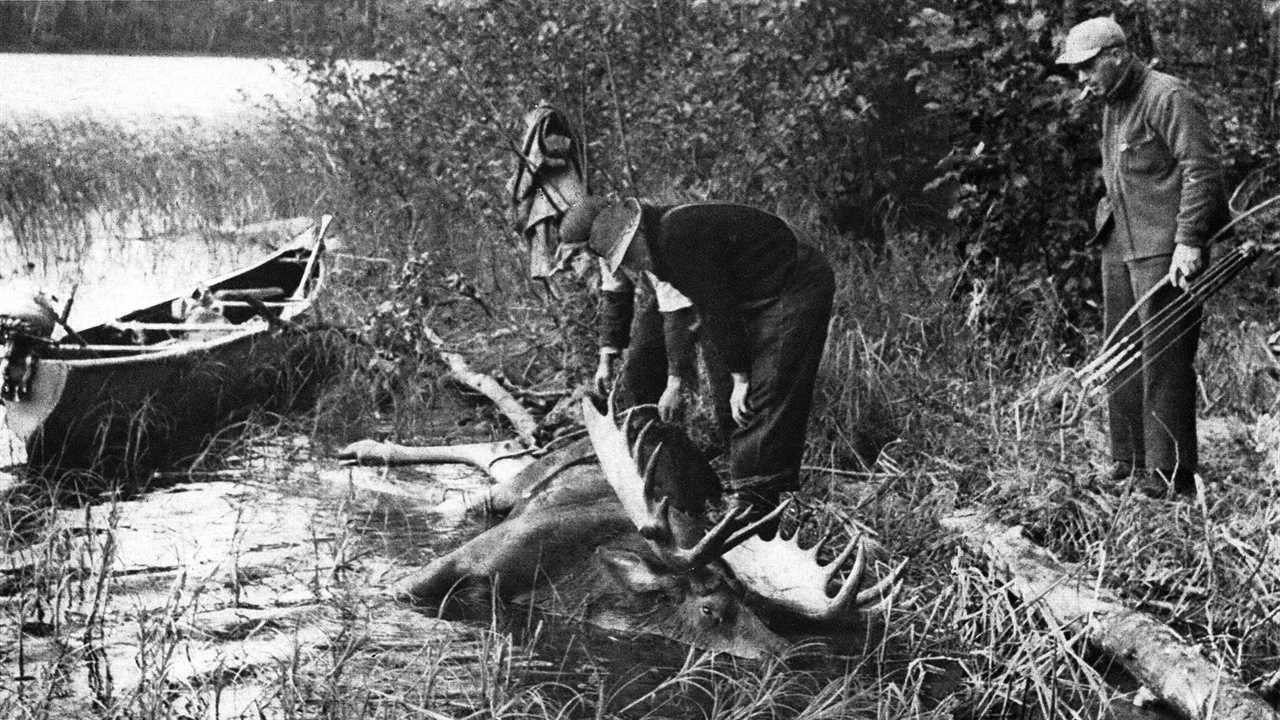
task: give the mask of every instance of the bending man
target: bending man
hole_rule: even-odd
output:
[[[612,384],[624,349],[627,356],[622,364],[621,401],[624,405],[657,404],[663,420],[671,421],[679,415],[686,389],[696,381],[694,339],[697,319],[690,302],[674,289],[648,274],[635,278],[609,271],[602,262],[600,351],[595,383],[602,388]],[[507,184],[513,216],[530,249],[529,269],[531,277],[544,279],[554,295],[550,277],[570,264],[572,257],[561,247],[559,226],[566,211],[587,196],[585,148],[563,112],[544,102],[525,116],[525,130],[512,176]],[[729,426],[727,409],[716,408],[722,436]],[[707,358],[712,382],[719,382],[720,375],[712,358]]]
[[[702,329],[733,377],[727,400],[735,426],[730,439],[729,509],[751,507],[750,516],[763,515],[778,504],[781,493],[798,490],[800,469],[816,377],[823,351],[834,292],[833,271],[818,251],[800,242],[789,225],[775,215],[747,206],[718,203],[698,203],[665,207],[642,204],[632,200],[612,204],[599,198],[590,198],[570,209],[560,228],[565,243],[584,243],[591,252],[603,258],[611,272],[651,273],[691,300],[701,320]]]

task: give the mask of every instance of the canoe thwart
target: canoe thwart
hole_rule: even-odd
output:
[[[215,290],[213,294],[216,300],[244,300],[250,298],[261,300],[269,298],[283,298],[286,294],[285,290],[279,287],[259,287],[257,288],[230,288]]]
[[[300,303],[307,302],[307,298],[297,298],[278,301],[259,301],[260,305],[270,308],[281,308],[286,307]],[[226,301],[218,301],[220,306],[228,308],[234,308],[255,307],[255,304],[247,301],[237,300],[228,300]]]

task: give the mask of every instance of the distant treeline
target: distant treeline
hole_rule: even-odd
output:
[[[273,54],[300,46],[334,45],[349,53],[362,54],[372,46],[381,15],[383,0],[82,0],[0,2],[0,51],[188,53],[241,55],[248,54]]]

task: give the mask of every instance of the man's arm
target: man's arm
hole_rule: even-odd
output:
[[[665,348],[667,359],[667,383],[658,403],[660,417],[665,421],[674,421],[684,401],[684,384],[687,379],[693,379],[695,372],[695,333],[694,329],[697,319],[696,313],[691,306],[673,311],[662,312]]]
[[[1224,216],[1222,205],[1225,199],[1222,170],[1217,146],[1204,105],[1189,90],[1179,89],[1167,94],[1157,106],[1157,119],[1162,125],[1160,131],[1179,167],[1181,178],[1181,190],[1175,238],[1176,244],[1204,247]]]
[[[695,377],[695,327],[697,323],[697,314],[690,300],[669,284],[660,280],[650,272],[646,272],[646,278],[654,291],[657,306],[663,321],[664,343],[667,362],[667,383],[658,404],[661,418],[666,421],[674,420],[684,400],[683,391],[684,382]]]
[[[624,273],[610,274],[603,260],[600,264],[601,272],[598,336],[599,354],[598,363],[593,379],[597,392],[607,393],[612,385],[618,359],[630,340],[630,328],[634,313],[634,286]]]
[[[1189,278],[1201,270],[1204,260],[1204,249],[1225,214],[1222,205],[1225,199],[1222,174],[1217,147],[1204,106],[1189,90],[1179,89],[1166,95],[1157,106],[1157,118],[1161,124],[1160,131],[1178,165],[1181,178],[1181,188],[1175,235],[1175,246],[1169,274],[1170,283],[1184,288]]]

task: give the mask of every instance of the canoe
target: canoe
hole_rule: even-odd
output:
[[[194,291],[144,307],[91,327],[71,329],[57,341],[0,331],[5,350],[2,401],[6,425],[25,444],[28,467],[43,473],[87,472],[104,476],[131,476],[183,462],[209,449],[221,435],[254,408],[281,409],[297,398],[318,369],[311,360],[308,333],[300,331],[325,283],[324,234],[331,218],[326,215],[260,262],[217,278],[191,281]]]

